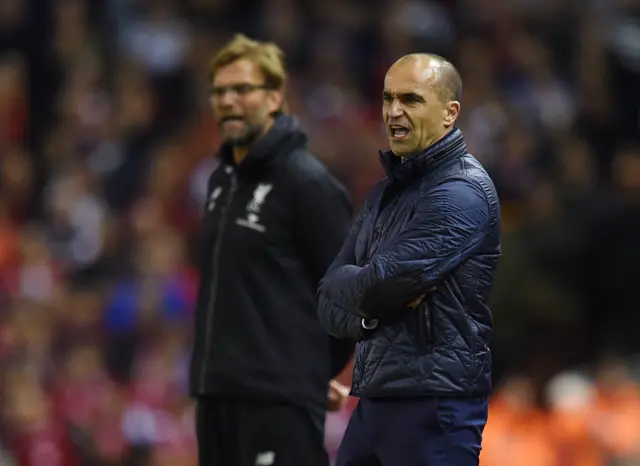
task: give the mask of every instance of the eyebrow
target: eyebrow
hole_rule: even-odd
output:
[[[420,95],[414,92],[406,92],[394,93],[385,90],[383,93],[383,98],[393,98],[395,94],[401,101],[405,101],[410,100],[421,103],[425,102],[424,98]]]

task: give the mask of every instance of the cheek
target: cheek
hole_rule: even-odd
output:
[[[209,106],[214,116],[219,116],[220,114],[219,104],[212,98],[210,98],[209,101]]]
[[[436,125],[438,120],[440,120],[440,115],[437,113],[430,113],[424,115],[420,117],[420,131],[422,135],[428,134],[432,133]]]
[[[254,125],[262,125],[264,121],[267,117],[269,115],[269,111],[268,107],[263,105],[264,106],[253,107],[246,110],[247,119]]]
[[[281,96],[275,95],[268,97],[266,101],[267,113],[269,114],[277,111],[282,108],[283,102],[283,101],[281,97]]]
[[[264,100],[254,100],[246,103],[242,110],[249,119],[253,121],[258,121],[264,119],[270,112],[270,106],[268,102]]]

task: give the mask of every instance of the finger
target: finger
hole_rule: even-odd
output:
[[[342,384],[333,378],[329,383],[330,388],[336,389],[338,392],[342,393],[346,393],[348,394],[350,390],[349,387]]]
[[[332,387],[332,391],[336,394],[337,397],[341,398],[345,398],[349,396],[350,391],[348,387],[341,385],[338,387]]]

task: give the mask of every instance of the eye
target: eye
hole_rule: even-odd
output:
[[[420,96],[416,94],[412,93],[408,93],[401,96],[401,99],[403,103],[413,105],[417,104],[424,103],[424,99]]]
[[[231,86],[231,90],[238,95],[245,95],[247,94],[258,87],[250,84],[237,84],[239,85]]]
[[[217,87],[211,87],[209,93],[210,91],[210,95],[214,97],[219,97],[223,95],[226,91],[225,88]]]

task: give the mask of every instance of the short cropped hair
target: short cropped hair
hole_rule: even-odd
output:
[[[232,63],[241,59],[248,59],[258,66],[264,76],[266,88],[273,90],[283,90],[287,77],[285,66],[285,54],[274,42],[262,42],[253,40],[242,34],[236,34],[214,57],[211,61],[209,67],[209,77],[210,81],[214,80],[217,73],[220,69]]]
[[[421,62],[426,58],[436,62],[438,66],[439,72],[433,86],[437,92],[438,96],[443,102],[456,101],[460,102],[462,98],[462,79],[456,67],[448,60],[441,56],[431,53],[411,53],[400,58],[396,63],[407,61],[417,61]]]
[[[439,63],[442,71],[437,84],[440,96],[443,101],[461,101],[462,97],[462,79],[460,74],[454,65],[448,60],[441,56],[434,54],[425,54]]]

